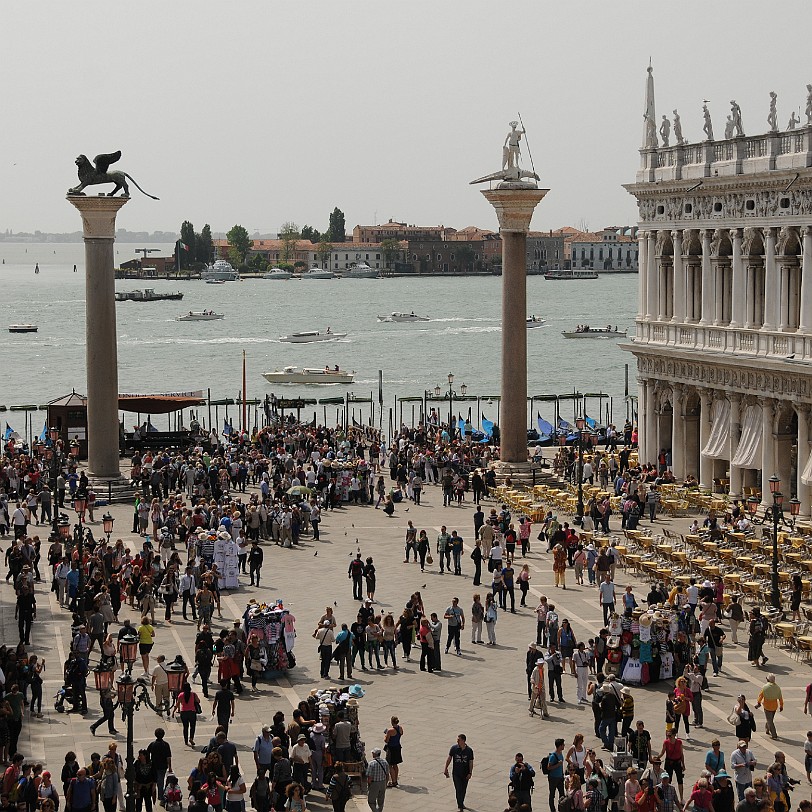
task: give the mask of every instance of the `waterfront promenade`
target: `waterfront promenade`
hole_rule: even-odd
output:
[[[468,628],[462,634],[462,656],[444,655],[440,674],[421,673],[414,657],[395,671],[355,671],[352,679],[367,691],[358,711],[368,758],[373,747],[381,746],[390,715],[398,715],[405,731],[399,787],[386,791],[387,810],[454,810],[453,786],[442,774],[445,758],[458,733],[465,732],[477,758],[466,804],[473,810],[488,812],[505,809],[508,770],[519,750],[537,768],[534,809],[547,809],[547,781],[537,766],[559,735],[569,744],[578,731],[601,756],[589,706],[575,704],[575,678],[563,675],[565,704],[551,704],[549,721],[528,716],[524,664],[528,643],[535,641],[535,603],[544,593],[572,623],[578,640],[592,637],[602,622],[595,588],[568,585],[566,592],[554,588],[551,560],[533,531],[529,561],[532,578],[527,608],[500,614],[496,629],[498,646],[472,646]],[[213,631],[230,627],[252,597],[260,601],[281,598],[297,619],[296,667],[283,679],[263,684],[258,694],[247,689],[238,700],[230,737],[237,745],[249,787],[255,773],[250,748],[260,728],[279,709],[290,719],[293,707],[315,687],[339,683],[335,665],[327,682],[319,678],[316,642],[310,637],[326,605],[333,606],[339,623],[353,621],[357,606],[347,574],[349,561],[359,547],[364,557],[373,556],[377,570],[376,609],[397,615],[413,591],[421,590],[427,612],[442,613],[456,595],[467,617],[475,590],[484,596],[488,589],[471,585],[473,564],[468,556],[473,533],[472,504],[443,508],[440,488],[427,486],[420,506],[401,503],[392,519],[370,507],[350,506],[324,514],[319,543],[306,536],[299,549],[288,550],[266,543],[261,589],[247,586],[247,575],[238,591],[222,594],[223,619],[214,618]],[[752,708],[767,671],[774,674],[784,693],[786,711],[776,717],[780,741],[774,742],[764,734],[763,714],[757,710],[759,729],[750,745],[763,772],[778,746],[786,752],[790,775],[803,779],[803,743],[808,724],[802,713],[804,690],[812,671],[770,644],[768,667],[756,670],[747,663],[745,632],[740,646],[726,645],[723,677],[711,679],[711,689],[705,696],[705,728],[691,730],[692,740],[685,742],[688,788],[698,776],[711,738],[719,736],[728,761],[735,748],[734,728],[726,721],[738,693],[744,692]],[[93,752],[105,753],[109,739],[103,727],[94,739],[88,727],[99,715],[92,675],[88,678],[88,717],[55,713],[51,698],[61,684],[61,668],[69,647],[69,618],[45,583],[37,585],[38,615],[29,652],[46,656],[44,719],[26,718],[19,747],[29,760],[39,760],[57,777],[67,750],[74,749],[83,765]],[[404,535],[409,518],[434,541],[443,523],[466,539],[461,577],[440,573],[438,556],[423,575],[418,565],[403,563]],[[152,741],[152,730],[162,723],[173,750],[173,766],[183,785],[201,754],[184,747],[179,721],[164,722],[144,707],[135,716],[136,749]],[[162,610],[156,612],[156,643],[152,654],[183,655],[187,663],[193,662],[195,624],[176,615],[171,627],[162,622]],[[662,741],[666,682],[634,690],[637,719],[644,719],[657,749]],[[12,586],[0,581],[4,642],[17,642]],[[141,543],[131,532],[132,506],[115,504],[110,510],[117,522],[112,538],[122,538],[131,549]],[[215,726],[204,700],[205,719],[198,722],[197,749],[206,744]],[[648,589],[618,568],[617,591],[632,582],[639,600]],[[329,809],[322,795],[310,794],[308,808]],[[685,531],[691,518],[656,523]],[[793,806],[810,792],[805,780],[793,794]],[[123,754],[125,725],[117,718],[119,750]],[[123,608],[120,616],[137,620],[136,612]],[[47,538],[47,528],[41,525],[30,530]],[[94,535],[102,537],[101,522],[92,525]],[[366,799],[358,798],[355,807],[366,811]]]

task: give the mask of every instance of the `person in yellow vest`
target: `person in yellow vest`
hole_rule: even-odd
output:
[[[766,731],[773,739],[777,739],[778,737],[774,722],[775,713],[779,710],[783,712],[784,706],[783,697],[781,689],[775,682],[775,677],[772,673],[766,676],[767,681],[759,693],[755,707],[758,708],[763,705],[766,719]]]

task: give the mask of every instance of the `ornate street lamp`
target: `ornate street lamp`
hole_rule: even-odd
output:
[[[189,672],[185,662],[181,655],[177,655],[174,661],[165,666],[161,666],[167,675],[168,689],[173,700],[177,697],[188,677]],[[169,708],[167,708],[167,715],[169,712]]]
[[[126,666],[127,674],[131,674],[132,668],[138,656],[138,636],[133,629],[133,633],[124,635],[119,641],[119,652],[121,660]]]
[[[110,540],[110,537],[113,531],[114,519],[107,511],[102,517],[103,525],[103,532],[106,533],[108,545]]]
[[[127,790],[125,798],[125,812],[134,812],[135,806],[134,782],[133,724],[135,705],[135,691],[136,683],[128,671],[117,679],[117,689],[118,703],[123,712],[123,717],[127,724],[127,743],[126,772]]]
[[[576,419],[576,427],[578,431],[578,471],[577,494],[577,504],[575,521],[575,525],[582,526],[582,522],[584,513],[583,492],[583,446],[585,422],[585,418],[581,416]]]
[[[86,496],[82,495],[77,495],[74,499],[74,508],[77,514],[80,524],[84,521],[84,515],[87,505],[87,500]]]
[[[114,670],[111,666],[106,666],[102,663],[100,663],[93,671],[96,689],[100,691],[107,689],[111,689],[113,685]]]

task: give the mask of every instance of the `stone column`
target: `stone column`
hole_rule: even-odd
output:
[[[701,453],[709,441],[711,425],[713,399],[711,390],[703,387],[699,392],[701,405],[699,433],[699,441],[700,465],[699,478],[701,487],[711,489],[713,484],[713,460]]]
[[[741,327],[745,320],[744,314],[745,310],[746,290],[742,257],[742,229],[730,229],[730,237],[732,244],[732,257],[731,314],[730,327]]]
[[[800,502],[800,514],[807,518],[810,514],[810,488],[802,481],[801,476],[808,461],[810,452],[809,443],[809,420],[810,408],[809,404],[800,404],[796,403],[795,408],[797,415],[798,426],[797,441],[797,474],[796,485],[797,497]]]
[[[502,280],[502,321],[500,435],[500,458],[502,463],[527,465],[527,329],[526,278],[527,274],[526,239],[533,211],[549,190],[526,188],[526,184],[501,183],[495,190],[482,190],[482,193],[495,209],[498,218],[503,247]]]
[[[638,233],[638,265],[639,287],[638,321],[646,318],[647,302],[647,271],[648,267],[647,260],[647,232],[641,230]]]
[[[788,316],[789,312],[790,283],[790,270],[788,266],[784,264],[779,264],[779,270],[778,313],[778,323],[777,327],[779,331],[783,331],[787,328],[789,320]]]
[[[714,313],[714,283],[712,266],[711,261],[711,232],[708,228],[701,231],[702,253],[702,262],[701,266],[702,280],[702,301],[701,316],[699,324],[705,325],[713,323]]]
[[[740,437],[741,408],[742,398],[741,394],[729,393],[728,398],[730,402],[730,418],[729,447],[728,456],[730,468],[730,476],[729,495],[733,498],[742,498],[742,468],[733,465],[733,459],[737,449]]]
[[[809,332],[812,328],[812,228],[807,226],[802,229],[802,264],[800,294],[800,317],[799,332]]]
[[[86,357],[89,472],[97,477],[120,478],[119,452],[118,385],[114,263],[114,242],[117,211],[130,199],[122,197],[68,195],[68,201],[78,209],[82,217],[86,262]]]
[[[679,323],[684,323],[686,316],[686,308],[685,304],[686,288],[686,283],[682,250],[682,231],[672,231],[673,251],[673,311],[672,322]]]
[[[639,391],[638,392],[638,459],[641,465],[646,462],[648,432],[647,427],[647,404],[648,388],[654,385],[646,379],[638,378]]]
[[[769,479],[775,472],[775,448],[774,425],[774,409],[775,401],[765,397],[762,401],[762,453],[761,470],[762,504],[769,505],[772,501],[769,486]]]
[[[647,267],[646,271],[647,283],[646,320],[656,320],[657,316],[659,297],[658,274],[658,267],[656,251],[656,247],[657,231],[649,231],[648,235],[646,256],[647,260]]]
[[[649,381],[646,391],[645,418],[645,425],[646,435],[645,448],[647,455],[647,459],[640,460],[641,463],[656,462],[656,458],[659,451],[658,438],[658,420],[656,412],[656,393],[654,381]]]
[[[776,312],[777,308],[778,278],[775,256],[775,247],[776,233],[774,228],[764,228],[765,272],[765,296],[763,330],[768,331],[774,330],[777,323]]]
[[[673,407],[672,422],[672,470],[677,480],[682,481],[687,474],[686,468],[685,427],[683,412],[683,405],[686,393],[686,387],[682,384],[673,384],[672,389],[672,403]]]

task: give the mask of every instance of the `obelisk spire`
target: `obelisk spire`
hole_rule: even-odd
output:
[[[645,97],[644,124],[643,149],[656,149],[658,144],[656,120],[653,70],[650,59],[650,63],[647,69],[647,73]]]

